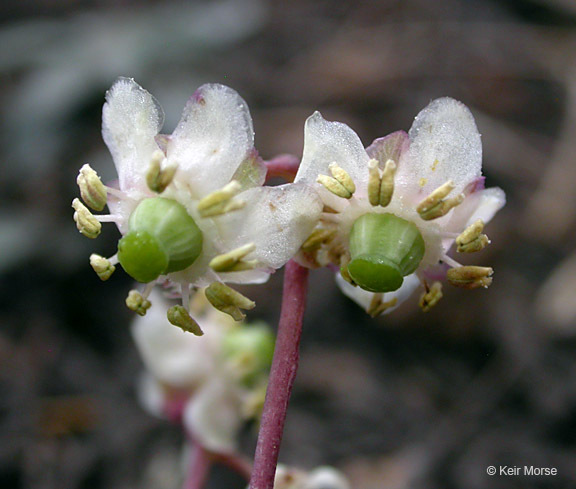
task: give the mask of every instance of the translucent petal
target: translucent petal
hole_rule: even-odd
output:
[[[128,191],[132,189],[146,189],[145,176],[149,166],[153,152],[158,149],[155,138],[163,124],[164,117],[163,112],[155,98],[132,79],[122,77],[118,79],[106,94],[106,102],[103,108],[103,120],[102,131],[104,140],[112,155],[119,177],[119,186],[121,190]]]
[[[208,84],[200,87],[187,103],[180,121],[168,145],[168,157],[170,163],[179,165],[178,179],[187,174],[190,178],[187,182],[200,197],[222,187],[230,181],[241,163],[252,155],[254,136],[251,117],[246,102],[233,90],[220,84]]]
[[[306,489],[350,489],[351,486],[342,473],[332,467],[326,466],[321,466],[310,472],[306,486]]]
[[[213,378],[213,380],[203,386],[186,406],[183,419],[187,429],[202,446],[217,453],[228,453],[235,450],[237,434],[242,422],[240,403],[234,387],[217,378]]]
[[[421,188],[420,193],[426,195],[451,179],[455,184],[454,196],[460,192],[474,179],[480,176],[482,155],[481,140],[472,114],[464,104],[448,97],[434,100],[417,115],[410,131],[410,148],[402,159],[397,172],[396,183],[403,186]]]
[[[386,161],[390,159],[398,164],[402,155],[408,150],[410,142],[407,132],[401,131],[397,131],[384,137],[376,139],[366,150],[366,151],[370,158],[376,159],[380,164],[380,168],[383,169]]]
[[[497,187],[493,187],[475,192],[469,195],[460,206],[456,207],[449,221],[446,226],[446,230],[456,232],[460,232],[478,219],[482,219],[487,224],[493,217],[506,203],[506,197],[504,191]]]
[[[419,285],[420,282],[416,274],[412,274],[405,277],[403,283],[399,289],[395,291],[384,293],[382,297],[382,302],[388,302],[397,297],[397,304],[384,312],[389,313],[395,309],[410,296]],[[359,287],[355,287],[343,279],[339,272],[336,275],[336,282],[343,293],[366,310],[370,307],[371,302],[375,294],[364,290]]]
[[[335,162],[351,176],[359,191],[364,192],[368,178],[368,164],[369,158],[357,134],[349,127],[343,123],[326,121],[319,112],[316,112],[306,120],[303,156],[295,181],[301,181],[310,184],[314,184],[319,174],[331,176],[329,165]]]
[[[246,206],[242,209],[225,215],[219,218],[224,238],[224,243],[229,249],[223,251],[229,251],[249,243],[255,243],[256,250],[246,256],[246,260],[255,259],[264,266],[276,269],[284,265],[297,252],[301,245],[310,234],[318,221],[322,208],[322,204],[317,194],[309,185],[301,184],[290,184],[274,187],[261,187],[250,189],[240,194],[237,198],[246,202]]]

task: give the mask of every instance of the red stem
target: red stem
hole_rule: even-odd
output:
[[[184,489],[202,489],[208,476],[209,470],[212,462],[208,451],[198,444],[194,444],[192,447],[192,454],[191,461],[184,485]]]
[[[308,270],[291,260],[285,267],[283,299],[275,349],[263,411],[250,484],[249,489],[273,489],[276,468],[286,415],[289,400],[297,370],[299,357],[299,346],[302,329],[302,323],[306,300]]]
[[[281,154],[265,162],[267,169],[266,179],[268,180],[274,177],[280,177],[289,182],[293,182],[294,179],[299,167],[300,161],[298,157],[288,154]]]

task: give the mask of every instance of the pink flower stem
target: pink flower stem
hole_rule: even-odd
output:
[[[289,182],[293,182],[294,179],[299,167],[300,161],[296,156],[288,154],[281,154],[265,162],[268,171],[267,172],[266,179],[268,180],[274,177],[280,177]]]
[[[208,476],[212,461],[209,452],[205,450],[200,444],[194,444],[192,447],[192,453],[191,460],[186,478],[184,484],[184,489],[201,489],[204,485]]]
[[[285,269],[283,299],[275,349],[263,411],[250,484],[250,489],[273,489],[274,480],[288,404],[297,370],[299,357],[299,346],[302,329],[302,322],[305,308],[308,279],[308,270],[293,261],[289,261]]]

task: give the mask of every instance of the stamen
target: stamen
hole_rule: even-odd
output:
[[[396,297],[387,302],[383,302],[383,293],[375,293],[369,306],[366,312],[372,317],[378,316],[387,310],[395,306],[398,302],[398,298]]]
[[[330,171],[333,177],[352,195],[353,195],[356,190],[356,186],[355,186],[354,182],[348,173],[342,168],[334,162],[329,165]]]
[[[231,316],[234,320],[239,321],[243,320],[245,316],[240,309],[249,310],[255,307],[255,303],[240,293],[220,282],[214,282],[205,290],[205,294],[209,302],[217,309]]]
[[[456,238],[457,250],[459,252],[470,253],[479,251],[485,248],[490,242],[489,238],[484,234],[482,234],[484,223],[481,219],[479,219],[469,226]]]
[[[432,220],[444,216],[453,208],[460,204],[464,199],[464,194],[458,194],[457,196],[444,200],[453,189],[456,187],[451,179],[444,184],[436,189],[427,197],[419,203],[416,209],[420,216],[424,220]]]
[[[154,192],[161,194],[172,181],[177,170],[177,166],[173,165],[165,168],[161,168],[161,163],[164,159],[164,154],[160,151],[156,151],[152,156],[150,167],[146,176],[146,180],[148,187]]]
[[[248,270],[254,269],[258,263],[256,260],[242,261],[245,256],[254,251],[256,247],[254,243],[250,243],[224,254],[219,255],[212,259],[209,265],[215,272],[230,272]]]
[[[335,163],[331,163],[329,167],[332,177],[325,175],[318,175],[317,182],[323,185],[330,192],[342,198],[349,199],[352,197],[356,189],[354,182],[347,172]]]
[[[151,307],[151,302],[146,299],[141,293],[136,290],[131,290],[128,295],[126,299],[126,304],[129,309],[135,312],[141,316],[144,316],[149,308]]]
[[[419,302],[419,306],[423,312],[427,312],[438,303],[443,296],[442,290],[442,286],[441,282],[434,282],[429,289],[426,283],[426,288],[425,292],[421,296]]]
[[[393,160],[390,159],[386,161],[384,170],[382,175],[380,187],[379,204],[380,206],[385,207],[389,204],[392,198],[394,190],[394,178],[397,166]]]
[[[320,248],[322,244],[326,243],[332,239],[336,235],[336,230],[322,229],[315,229],[302,245],[302,250],[305,252],[312,252]]]
[[[201,336],[204,334],[198,323],[193,319],[185,308],[181,305],[177,305],[168,309],[167,313],[167,317],[170,323],[181,328],[185,332],[189,332],[197,336]]]
[[[444,254],[443,256],[442,254],[441,261],[442,261],[451,267],[456,268],[464,266],[458,262],[450,257],[450,256]]]
[[[120,215],[108,214],[106,215],[94,215],[93,217],[101,223],[112,222],[116,222],[120,220]]]
[[[73,217],[77,227],[81,234],[91,239],[98,237],[101,231],[101,224],[89,210],[85,205],[81,203],[79,199],[75,198],[72,203],[72,207],[76,210]]]
[[[369,201],[372,206],[378,206],[380,201],[380,190],[381,180],[380,173],[378,167],[378,161],[374,159],[371,159],[368,164],[369,173],[368,186],[368,193]]]
[[[91,208],[97,211],[102,211],[107,203],[107,194],[106,189],[97,173],[88,164],[82,165],[82,167],[77,178],[77,183],[80,189],[81,196],[85,203]]]
[[[487,288],[492,282],[493,269],[491,267],[469,266],[464,266],[457,268],[448,269],[447,275],[448,281],[455,286],[468,289],[473,289],[481,287]]]
[[[201,217],[211,217],[224,214],[244,207],[247,202],[239,200],[233,198],[241,191],[241,186],[239,182],[233,179],[232,181],[220,189],[211,193],[199,201],[197,208]]]
[[[180,285],[180,289],[182,301],[182,305],[188,312],[190,309],[190,284],[188,283],[183,283],[181,284]]]
[[[340,273],[343,279],[351,285],[356,287],[358,285],[354,281],[350,275],[348,270],[348,266],[351,260],[349,253],[343,253],[340,257]]]
[[[90,257],[90,264],[93,269],[101,280],[104,281],[108,280],[115,270],[115,267],[111,260],[105,258],[97,254],[92,254]]]

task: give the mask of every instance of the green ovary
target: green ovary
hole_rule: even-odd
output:
[[[404,277],[414,272],[422,260],[425,250],[425,244],[421,234],[415,224],[391,214],[365,214],[355,221],[351,231],[349,244],[351,259],[348,265],[348,273],[357,285],[370,292],[388,292],[396,290],[402,285]]]
[[[173,200],[159,197],[144,199],[132,213],[129,220],[129,231],[118,243],[118,259],[125,271],[136,280],[144,283],[152,281],[164,274],[183,270],[192,264],[198,257],[202,251],[203,235],[193,219],[182,205]]]

